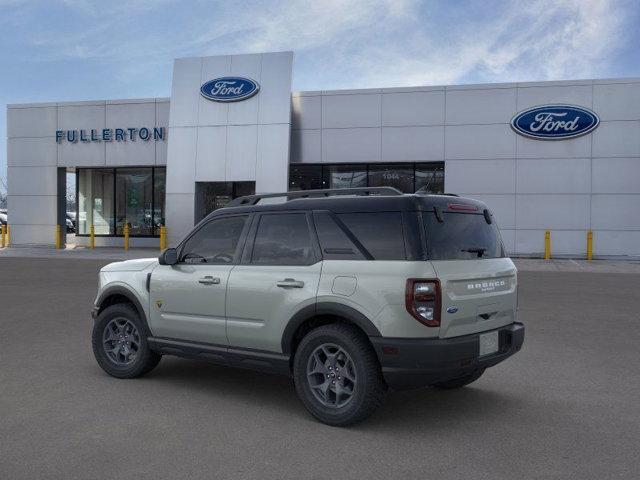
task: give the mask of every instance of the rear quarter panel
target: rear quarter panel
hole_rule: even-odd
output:
[[[359,311],[368,318],[385,337],[398,337],[405,338],[418,337],[425,338],[438,336],[438,328],[428,327],[420,323],[407,312],[405,305],[405,292],[407,278],[435,278],[435,271],[429,262],[421,261],[388,261],[324,260],[317,298],[317,302],[333,302],[346,305]]]

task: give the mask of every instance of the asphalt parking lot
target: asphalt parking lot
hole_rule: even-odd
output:
[[[636,478],[640,469],[640,274],[530,271],[520,272],[520,318],[528,326],[524,349],[512,359],[488,371],[476,384],[461,390],[444,392],[428,389],[392,394],[374,417],[355,427],[340,430],[317,423],[304,411],[289,379],[168,357],[146,378],[122,381],[107,376],[95,363],[90,346],[90,311],[97,284],[96,270],[107,260],[0,258],[0,477],[8,479],[167,478],[261,478],[347,478],[586,479]]]

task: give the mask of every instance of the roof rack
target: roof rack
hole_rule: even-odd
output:
[[[323,189],[296,191],[278,193],[260,194],[245,196],[237,198],[228,203],[225,207],[249,206],[256,205],[261,199],[271,198],[286,197],[288,201],[294,199],[316,197],[327,197],[339,195],[346,195],[367,196],[371,195],[388,196],[393,196],[402,195],[402,192],[392,187],[359,187],[357,188]]]

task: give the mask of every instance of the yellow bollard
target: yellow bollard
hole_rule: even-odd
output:
[[[11,231],[10,226],[8,223],[6,226],[6,233],[7,231],[6,238],[6,245],[7,247],[10,246],[11,240]]]
[[[125,224],[124,229],[124,247],[125,251],[128,251],[129,247],[129,228],[128,224]]]
[[[60,241],[62,240],[61,235],[61,227],[60,225],[56,225],[55,242],[55,248],[60,250],[62,242]]]
[[[1,227],[1,244],[2,248],[4,248],[6,244],[6,225],[3,224]]]
[[[593,232],[590,230],[588,230],[587,235],[587,260],[592,260],[593,256]]]
[[[93,249],[95,248],[95,229],[93,223],[90,227],[90,248]]]
[[[166,249],[166,228],[165,226],[161,226],[160,229],[160,250],[162,251]]]
[[[545,233],[545,246],[544,259],[548,261],[551,257],[550,235],[550,230],[546,230]]]

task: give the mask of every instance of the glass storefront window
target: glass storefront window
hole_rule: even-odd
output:
[[[160,231],[159,227],[165,223],[165,198],[166,172],[164,168],[147,167],[149,168],[126,168],[104,169],[77,168],[77,192],[78,200],[77,225],[77,235],[89,235],[91,225],[93,225],[95,234],[106,236],[112,235],[120,236],[124,234],[124,226],[128,223],[130,236],[159,236]]]
[[[431,164],[416,164],[415,175],[415,191],[420,191],[421,193],[438,194],[444,193],[444,163],[433,163]]]
[[[196,223],[206,217],[210,212],[223,207],[233,199],[243,196],[252,195],[255,193],[255,182],[251,181],[246,181],[242,182],[196,182],[195,209],[195,219]]]
[[[290,165],[289,186],[290,191],[315,189],[389,186],[394,187],[405,193],[413,193],[417,191],[436,194],[444,192],[444,162],[432,162],[428,163],[397,163],[383,164],[379,163],[365,164],[294,164]]]
[[[368,187],[394,187],[404,193],[414,193],[414,169],[413,164],[378,164],[369,166],[368,173]]]
[[[302,165],[290,164],[289,181],[289,191],[321,189],[323,188],[322,175],[322,165]]]
[[[153,236],[152,205],[153,187],[152,168],[142,169],[117,169],[116,174],[116,235],[124,235],[124,225],[129,225],[129,236]]]
[[[159,228],[165,224],[165,208],[166,186],[166,171],[163,169],[154,169],[154,187],[153,191],[154,199],[154,223],[155,235],[159,235]]]
[[[367,164],[337,164],[323,166],[323,188],[332,188],[330,189],[343,188],[367,187]]]
[[[78,234],[90,234],[90,226],[94,225],[94,231],[96,235],[113,235],[114,180],[114,173],[113,169],[79,169],[79,177],[77,182],[78,194],[78,207],[77,224]]]

